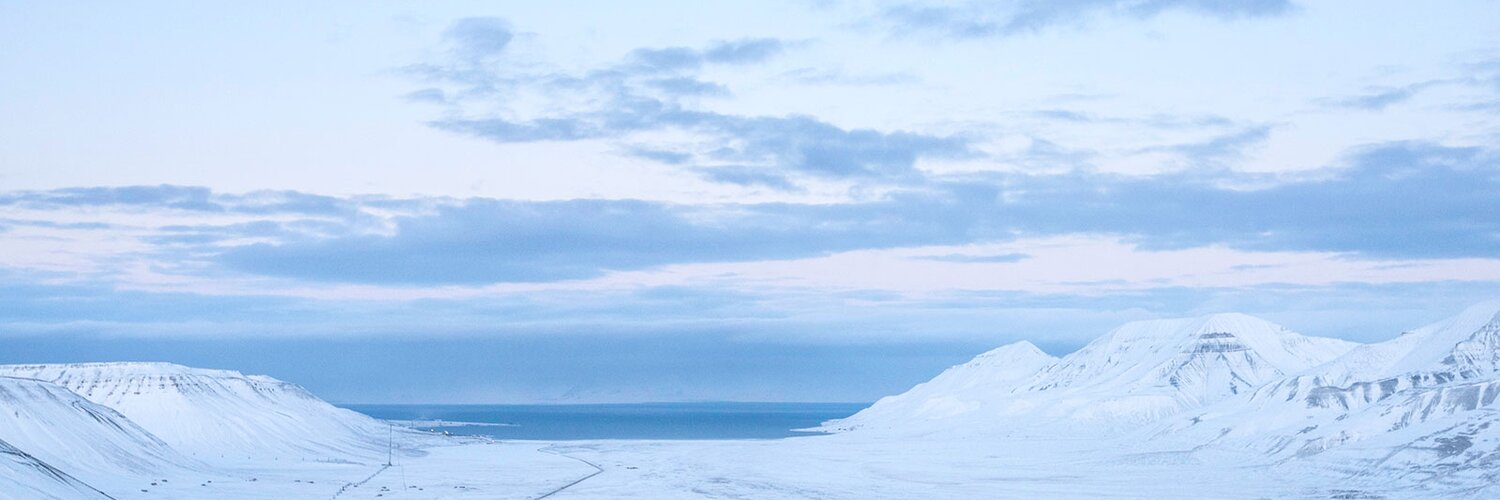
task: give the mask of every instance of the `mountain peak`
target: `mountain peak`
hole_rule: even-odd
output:
[[[1345,353],[1356,344],[1341,340],[1304,336],[1264,319],[1237,313],[1223,313],[1187,318],[1148,320],[1125,323],[1033,376],[1025,391],[1041,397],[1055,397],[1111,403],[1070,409],[1055,405],[1056,411],[1067,411],[1085,419],[1122,419],[1126,421],[1155,418],[1187,408],[1196,407],[1249,391],[1267,382],[1320,364]]]
[[[1263,386],[1247,398],[1238,398],[1212,410],[1166,427],[1165,434],[1206,436],[1264,449],[1267,453],[1306,456],[1328,452],[1352,453],[1349,442],[1401,443],[1380,457],[1379,464],[1394,464],[1406,474],[1410,466],[1450,468],[1484,461],[1483,455],[1466,454],[1457,464],[1446,460],[1453,455],[1442,448],[1443,442],[1459,442],[1475,450],[1490,449],[1500,436],[1486,429],[1492,426],[1500,381],[1500,300],[1473,305],[1455,316],[1414,329],[1384,342],[1359,346],[1334,360]],[[1428,455],[1417,464],[1410,460],[1435,451],[1443,461]]]
[[[881,427],[897,428],[915,423],[966,416],[990,423],[996,418],[1010,419],[1006,426],[1030,422],[1045,426],[1068,420],[1134,425],[1253,390],[1264,383],[1336,358],[1356,344],[1340,340],[1303,336],[1270,321],[1239,313],[1224,313],[1187,318],[1147,320],[1125,323],[1077,351],[1059,359],[1046,354],[1029,342],[1020,341],[988,351],[902,394],[883,399],[853,417],[828,423],[824,429],[843,429]]]
[[[1023,360],[1044,359],[1055,360],[1056,358],[1046,353],[1027,340],[1021,340],[998,347],[977,356],[969,363],[974,363],[989,360]]]
[[[1349,373],[1346,377],[1371,377],[1374,373],[1399,374],[1456,369],[1489,372],[1500,367],[1500,300],[1491,300],[1470,306],[1455,316],[1409,331],[1390,341],[1370,345],[1354,359],[1346,360],[1337,367]]]
[[[870,407],[848,418],[825,422],[822,430],[846,430],[865,427],[899,425],[915,420],[936,420],[974,412],[1001,399],[1020,382],[1059,359],[1045,353],[1028,341],[1022,340],[996,348],[981,354],[966,363],[950,367],[931,380],[920,384],[901,394],[882,398]]]

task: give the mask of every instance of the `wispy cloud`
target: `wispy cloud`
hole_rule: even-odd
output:
[[[1021,261],[1030,257],[1030,254],[1020,253],[1004,253],[1006,254],[985,255],[963,254],[948,254],[923,256],[915,257],[918,259],[944,262],[963,263],[1012,263]]]
[[[619,137],[631,132],[671,129],[703,133],[713,146],[659,144],[650,146],[658,158],[668,158],[679,164],[693,163],[703,170],[726,165],[740,171],[753,167],[768,175],[796,174],[832,178],[898,179],[914,177],[916,161],[921,158],[959,158],[973,155],[968,139],[908,132],[886,132],[870,129],[844,129],[808,116],[751,117],[660,107],[664,103],[643,101],[640,107],[615,109],[589,114],[515,122],[501,118],[449,119],[433,122],[437,128],[502,142],[560,141]]]
[[[1268,125],[1254,125],[1199,141],[1193,142],[1145,148],[1139,151],[1144,153],[1163,152],[1173,154],[1185,162],[1187,167],[1205,168],[1222,168],[1226,161],[1241,158],[1248,150],[1266,143],[1275,127]]]
[[[198,212],[259,214],[286,213],[334,215],[348,214],[356,204],[347,199],[290,191],[259,191],[242,194],[215,193],[206,187],[159,185],[145,186],[67,188],[53,190],[0,193],[0,206],[15,206],[41,209],[75,207],[140,207],[153,210],[168,209]]]
[[[787,79],[798,83],[812,85],[878,86],[886,86],[916,84],[922,80],[913,74],[893,72],[870,74],[853,74],[840,69],[821,67],[804,67],[785,72],[781,76]]]
[[[617,63],[576,73],[537,70],[499,60],[476,64],[469,59],[409,66],[407,72],[439,86],[418,91],[409,97],[449,103],[451,116],[430,122],[436,128],[503,143],[549,141],[608,140],[626,142],[622,150],[651,153],[637,156],[687,166],[697,173],[725,169],[704,179],[794,190],[796,177],[874,179],[910,178],[919,159],[961,157],[974,154],[968,139],[962,137],[842,127],[805,115],[749,116],[709,111],[695,104],[698,99],[728,96],[733,90],[722,84],[701,79],[701,69],[713,65],[736,66],[765,63],[786,51],[790,44],[774,39],[760,38],[714,42],[703,48],[677,47],[635,49]],[[454,25],[448,37],[459,42],[462,54],[481,53],[488,56],[508,49],[509,32],[491,22],[477,23],[469,19]],[[673,143],[640,143],[627,137],[640,132],[683,131],[696,139]],[[510,94],[542,95],[545,104],[528,106],[530,113],[508,105]],[[833,74],[804,76],[833,79]]]
[[[1376,88],[1362,94],[1344,97],[1325,99],[1320,102],[1328,106],[1373,111],[1380,111],[1394,105],[1406,102],[1423,91],[1436,86],[1452,83],[1446,80],[1430,80],[1397,87],[1386,87]]]
[[[488,17],[458,19],[444,31],[443,37],[460,57],[472,61],[478,61],[501,54],[509,46],[515,35],[512,26],[503,19]]]
[[[922,33],[954,38],[1004,37],[1036,32],[1061,25],[1078,25],[1099,17],[1117,17],[1148,19],[1169,12],[1180,12],[1224,20],[1279,16],[1295,11],[1295,6],[1288,0],[1255,0],[1224,2],[1201,0],[1076,0],[1058,1],[1036,0],[1013,0],[1001,2],[969,2],[956,4],[902,3],[884,9],[877,17],[894,34]]]

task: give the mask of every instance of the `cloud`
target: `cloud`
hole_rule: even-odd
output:
[[[1006,253],[1008,254],[986,255],[956,254],[935,255],[915,257],[918,259],[943,262],[966,263],[1012,263],[1021,261],[1031,257],[1029,254],[1019,253]]]
[[[646,147],[635,146],[625,148],[625,154],[632,156],[643,158],[666,164],[677,165],[686,163],[694,157],[691,154],[682,152],[654,149]]]
[[[1429,258],[1492,257],[1500,238],[1500,201],[1490,194],[1500,191],[1495,155],[1481,150],[1394,142],[1353,152],[1348,165],[1317,179],[1286,182],[1258,189],[1222,187],[1227,178],[1186,173],[1141,177],[1086,173],[986,176],[935,181],[924,189],[899,192],[878,201],[837,204],[674,205],[641,201],[578,200],[559,202],[473,200],[427,214],[398,218],[392,234],[364,234],[237,247],[220,255],[220,263],[243,272],[322,281],[425,284],[551,281],[595,277],[611,271],[642,269],[671,264],[792,259],[853,250],[1008,241],[1018,235],[1116,234],[1149,249],[1186,248],[1214,245],[1261,251],[1328,251],[1360,256],[1422,259]],[[752,170],[745,178],[724,180],[752,185],[779,181],[755,178]]]
[[[420,286],[562,281],[677,264],[766,261],[818,257],[847,251],[1006,242],[1021,237],[1089,235],[1119,238],[1150,250],[1222,246],[1241,250],[1337,252],[1352,258],[1411,259],[1492,258],[1500,240],[1500,201],[1500,161],[1493,150],[1396,141],[1354,149],[1344,161],[1311,175],[1285,179],[1220,170],[1129,176],[1074,170],[1051,174],[997,173],[925,177],[876,199],[833,203],[676,204],[636,200],[572,200],[558,201],[338,198],[284,192],[216,193],[200,188],[166,187],[61,189],[0,194],[0,206],[26,210],[0,221],[13,228],[0,238],[21,238],[32,251],[47,253],[31,237],[71,254],[90,251],[91,244],[68,244],[66,238],[98,242],[98,232],[142,244],[126,254],[103,254],[95,270],[151,268],[192,276],[267,276],[314,282]],[[176,217],[234,215],[234,219],[194,224],[151,225],[133,221],[130,234],[79,216],[103,209],[139,214],[172,213]],[[716,181],[789,189],[775,171],[727,166],[699,174],[724,176]],[[53,211],[69,215],[51,221],[44,215]],[[1199,153],[1222,154],[1218,145]],[[56,222],[49,227],[18,221]]]
[[[897,34],[924,33],[959,39],[995,37],[1004,37],[1037,32],[1060,25],[1079,24],[1096,17],[1120,17],[1138,19],[1149,19],[1168,12],[1180,12],[1224,20],[1278,16],[1294,12],[1295,6],[1287,0],[1255,0],[1224,2],[1205,0],[1014,0],[1006,2],[976,2],[936,5],[924,3],[905,3],[887,7],[877,18]]]
[[[1416,89],[1409,87],[1388,89],[1362,95],[1333,100],[1327,102],[1337,107],[1354,108],[1373,111],[1382,110],[1392,105],[1407,101],[1416,94]]]
[[[672,77],[645,81],[646,85],[664,92],[681,96],[697,95],[704,96],[725,96],[729,94],[728,88],[721,84],[702,81],[694,78],[682,77]]]
[[[871,129],[843,129],[807,116],[744,118],[716,115],[702,123],[721,134],[737,139],[741,145],[719,149],[709,154],[712,159],[741,163],[748,162],[771,166],[779,166],[803,173],[826,177],[902,178],[915,174],[914,167],[919,158],[952,158],[972,155],[967,139],[937,136],[902,131],[884,132]]]
[[[738,168],[731,166],[713,167],[699,170],[700,175],[714,182],[732,184],[743,186],[762,186],[785,191],[796,191],[797,187],[789,180],[785,176],[755,168]]]
[[[702,56],[705,61],[724,64],[746,64],[762,62],[782,53],[785,49],[785,43],[776,39],[766,38],[742,39],[741,40],[716,42],[703,52]]]
[[[95,230],[118,229],[117,225],[99,222],[59,222],[46,220],[30,219],[20,219],[0,218],[0,229],[8,226],[17,227],[37,227],[55,229],[86,230]]]
[[[0,194],[0,206],[13,206],[46,209],[77,207],[139,207],[149,209],[169,209],[196,212],[235,213],[250,214],[293,213],[313,215],[349,215],[357,205],[349,200],[292,191],[258,191],[242,194],[216,194],[206,187],[165,185],[149,186],[97,187],[66,188],[44,191],[20,191]]]
[[[842,70],[823,67],[804,67],[781,73],[783,78],[799,83],[809,85],[881,86],[905,85],[919,83],[921,79],[909,73],[896,72],[872,74],[851,74]]]
[[[1090,150],[1069,148],[1039,137],[1028,137],[1028,144],[1024,149],[1015,154],[1001,157],[1009,162],[1037,169],[1070,170],[1085,169],[1091,167],[1091,161],[1097,156],[1096,152]]]
[[[447,102],[446,94],[440,89],[432,88],[428,88],[407,93],[402,96],[403,99],[414,102],[424,102],[442,104]]]
[[[722,262],[807,257],[850,249],[889,247],[917,238],[924,241],[957,242],[965,237],[958,226],[923,226],[892,211],[907,206],[833,207],[777,205],[712,207],[690,207],[631,200],[577,200],[554,202],[471,200],[460,205],[443,207],[432,214],[397,218],[395,233],[389,236],[364,234],[272,244],[255,244],[228,249],[218,257],[219,262],[237,271],[307,280],[383,284],[475,284],[550,281],[590,278],[615,270],[630,270],[684,262]]]
[[[1397,87],[1384,87],[1375,89],[1367,93],[1347,97],[1324,99],[1319,102],[1331,107],[1356,109],[1370,111],[1380,111],[1394,105],[1406,102],[1425,90],[1436,86],[1454,83],[1450,80],[1430,80]]]
[[[241,370],[295,380],[335,401],[473,402],[549,400],[570,392],[645,400],[669,398],[766,400],[774,397],[819,400],[867,400],[899,390],[994,346],[1026,338],[1056,356],[1068,353],[1123,321],[1242,310],[1282,323],[1302,333],[1374,342],[1454,313],[1467,304],[1497,296],[1497,284],[1449,282],[1305,287],[1275,285],[1232,289],[1171,287],[1084,295],[962,290],[917,300],[879,291],[753,291],[673,286],[610,290],[511,293],[461,299],[397,300],[320,300],[244,295],[228,296],[122,290],[108,286],[46,283],[0,269],[0,302],[7,312],[0,320],[0,363],[97,361],[103,359],[149,359]],[[713,374],[685,382],[682,372]],[[470,386],[452,381],[477,379],[487,382]],[[514,362],[494,363],[497,355]]]
[[[1306,328],[1305,333],[1348,336],[1362,340],[1380,340],[1500,293],[1500,284],[1489,282],[1345,283],[1322,286],[1268,285],[1228,288],[1155,287],[1113,291],[1108,294],[1039,293],[1007,290],[956,290],[914,298],[879,290],[813,290],[667,286],[499,293],[476,297],[411,300],[331,299],[122,290],[103,284],[56,284],[1,269],[0,300],[8,312],[0,321],[0,337],[13,344],[20,338],[124,339],[137,342],[147,338],[216,341],[307,338],[416,338],[429,343],[468,338],[503,338],[515,342],[547,338],[650,336],[658,342],[664,336],[690,338],[712,334],[720,340],[808,345],[909,345],[914,341],[993,341],[994,337],[1027,338],[1067,352],[1124,320],[1239,310]],[[1062,322],[1059,316],[1079,316]]]
[[[1179,114],[1157,113],[1138,115],[1101,113],[1065,107],[1019,110],[1006,115],[1011,124],[1004,128],[1004,140],[983,144],[992,147],[989,158],[1007,165],[1052,171],[1085,170],[1096,169],[1146,171],[1197,170],[1203,175],[1217,175],[1215,171],[1233,167],[1266,144],[1280,125],[1233,120],[1218,114]]]
[[[784,176],[788,173],[827,178],[910,179],[916,174],[915,165],[922,158],[962,158],[976,155],[968,139],[902,131],[886,132],[870,129],[844,129],[808,116],[749,117],[662,107],[660,102],[647,102],[640,105],[565,117],[514,122],[499,118],[441,120],[433,123],[437,128],[502,142],[564,141],[621,136],[629,132],[668,129],[691,131],[704,135],[714,147],[691,149],[686,145],[631,146],[637,151],[652,151],[650,158],[668,159],[672,164],[694,164],[706,171],[728,163],[741,175],[750,165],[765,171],[765,175]]]
[[[331,237],[347,235],[350,231],[359,226],[358,222],[350,220],[324,219],[293,219],[289,220],[257,220],[249,222],[222,224],[165,225],[157,228],[158,233],[141,237],[143,241],[159,245],[217,246],[222,248],[223,244],[233,245],[238,241],[251,240],[262,241],[266,240],[281,241],[310,237]]]
[[[1494,152],[1473,148],[1452,148],[1423,143],[1395,142],[1364,147],[1351,152],[1346,167],[1329,171],[1327,178],[1283,183],[1260,189],[1235,189],[1220,187],[1220,179],[1188,173],[1149,177],[1115,177],[1084,174],[1034,178],[1011,184],[1018,189],[1008,194],[1010,215],[1028,230],[1046,233],[1097,232],[1127,235],[1148,248],[1179,248],[1217,244],[1252,250],[1294,250],[1347,252],[1358,255],[1405,258],[1488,257],[1500,240],[1500,223],[1487,215],[1500,211],[1500,201],[1489,194],[1500,188],[1500,165]]]
[[[1155,114],[1134,117],[1106,116],[1088,112],[1059,108],[1031,110],[1024,115],[1048,121],[1090,124],[1109,124],[1135,126],[1143,126],[1168,130],[1183,129],[1219,128],[1236,126],[1234,121],[1220,115],[1206,114],[1191,115]]]
[[[616,142],[624,152],[651,152],[634,155],[680,166],[712,181],[795,190],[797,177],[886,181],[910,179],[921,159],[967,157],[975,154],[968,138],[898,130],[892,131],[840,127],[807,115],[761,116],[730,114],[704,110],[699,100],[731,95],[728,86],[701,78],[702,68],[713,65],[740,66],[764,63],[783,53],[790,44],[776,39],[756,38],[713,42],[702,48],[678,47],[632,49],[621,61],[571,73],[516,64],[473,64],[468,59],[407,67],[407,72],[433,85],[407,97],[449,104],[447,116],[429,122],[435,128],[501,143],[552,141],[606,140]],[[690,138],[675,142],[641,142],[641,132],[683,132]],[[462,32],[464,41],[474,37],[487,41],[500,35],[470,35],[475,29],[466,23],[452,27],[449,33]],[[535,102],[516,104],[515,95],[534,96]],[[722,167],[723,173],[703,174]]]
[[[783,52],[786,46],[781,40],[763,38],[728,41],[713,42],[708,48],[701,50],[684,47],[652,48],[642,48],[631,51],[627,58],[627,62],[620,68],[643,73],[673,72],[687,70],[695,70],[707,64],[742,65],[763,62]]]
[[[1032,116],[1048,120],[1081,123],[1094,123],[1100,121],[1100,119],[1089,113],[1063,109],[1045,109],[1029,112]]]
[[[8,193],[0,196],[0,205],[17,205],[38,207],[61,206],[116,206],[139,205],[196,211],[222,211],[226,208],[221,204],[210,201],[211,192],[208,188],[161,185],[152,186],[70,188],[39,192],[35,191]]]
[[[1226,161],[1241,158],[1249,149],[1266,144],[1274,127],[1267,125],[1254,125],[1225,134],[1218,135],[1202,141],[1140,149],[1142,153],[1163,152],[1174,154],[1185,161],[1188,167],[1223,167]]]
[[[460,57],[470,60],[479,60],[500,54],[508,47],[514,37],[514,33],[509,23],[502,19],[490,17],[461,18],[452,24],[443,33],[444,40],[451,44],[454,50]]]

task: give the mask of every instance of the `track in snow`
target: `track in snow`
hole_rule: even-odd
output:
[[[353,482],[347,483],[343,486],[331,498],[336,499],[347,491],[352,488],[362,486],[392,466],[389,464],[383,464],[380,469],[377,470],[369,476],[364,479],[357,482]]]
[[[589,474],[576,480],[544,494],[534,498],[533,500],[541,500],[552,496],[562,492],[567,489],[583,482],[604,472],[603,468],[589,461],[576,457],[552,450],[553,446],[548,446],[537,450],[537,451],[551,454],[571,459],[585,464],[595,469],[595,472]]]

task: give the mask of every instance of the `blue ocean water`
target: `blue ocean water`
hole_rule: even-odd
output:
[[[810,434],[791,429],[814,427],[826,420],[846,417],[869,405],[862,403],[769,403],[707,402],[703,403],[573,404],[563,405],[498,405],[348,404],[340,406],[380,419],[415,421],[443,421],[423,423],[416,428],[466,435],[479,435],[503,439],[554,440],[619,439],[771,439]],[[505,424],[501,425],[462,425],[458,423]]]

